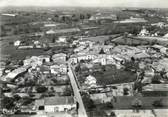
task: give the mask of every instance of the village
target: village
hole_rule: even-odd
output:
[[[10,57],[3,56],[1,59],[0,76],[1,76],[0,83],[1,90],[0,91],[0,110],[2,114],[6,116],[11,115],[18,117],[25,115],[37,117],[115,117],[168,117],[167,113],[168,105],[167,100],[168,92],[168,33],[161,34],[162,30],[168,28],[168,21],[163,22],[151,23],[146,19],[139,17],[132,16],[126,19],[118,20],[116,15],[113,14],[109,15],[101,13],[97,13],[92,15],[87,14],[87,19],[83,18],[82,22],[77,22],[78,27],[67,23],[67,17],[72,17],[72,15],[59,15],[58,19],[64,17],[66,22],[56,23],[47,17],[47,22],[40,21],[40,25],[42,24],[42,32],[29,33],[12,40],[8,39],[1,39],[2,45],[2,54],[7,53],[11,53]],[[108,30],[109,32],[105,35],[106,29],[102,31],[100,30],[112,21],[116,25],[121,28],[119,25],[133,24],[136,25],[140,24],[140,28],[135,32],[131,30],[129,31],[117,32],[113,34],[113,30]],[[4,16],[16,17],[13,14],[1,14]],[[30,25],[37,25],[39,22],[34,22]],[[101,23],[97,27],[94,23]],[[155,31],[152,31],[151,27],[155,27]],[[158,14],[150,14],[152,16]]]

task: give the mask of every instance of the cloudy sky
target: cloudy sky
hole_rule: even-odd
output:
[[[83,7],[87,6],[94,7],[96,6],[101,7],[106,7],[104,6],[111,7],[155,7],[168,8],[168,0],[0,0],[0,6],[85,6]]]

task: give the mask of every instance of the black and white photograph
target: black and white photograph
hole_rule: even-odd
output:
[[[168,117],[168,0],[0,0],[0,117]]]

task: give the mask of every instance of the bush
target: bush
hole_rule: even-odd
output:
[[[8,97],[4,97],[2,100],[2,107],[6,108],[7,109],[11,109],[15,107],[14,100],[14,98]]]
[[[163,105],[162,100],[157,100],[155,101],[154,101],[152,105],[155,107],[163,107]]]
[[[104,105],[106,105],[106,107],[111,108],[113,108],[113,103],[112,102],[108,102]]]
[[[124,88],[123,91],[124,95],[128,95],[129,93],[128,94],[129,89],[128,88]]]
[[[47,91],[49,89],[44,86],[40,86],[36,88],[37,93],[43,93]]]

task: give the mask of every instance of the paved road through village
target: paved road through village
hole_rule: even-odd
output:
[[[70,63],[69,62],[68,69],[68,73],[70,80],[74,93],[75,97],[79,104],[78,115],[78,117],[87,117],[87,114],[83,103],[82,98],[80,94],[80,91],[76,82],[76,77],[75,79],[76,75],[74,75],[74,72]]]

